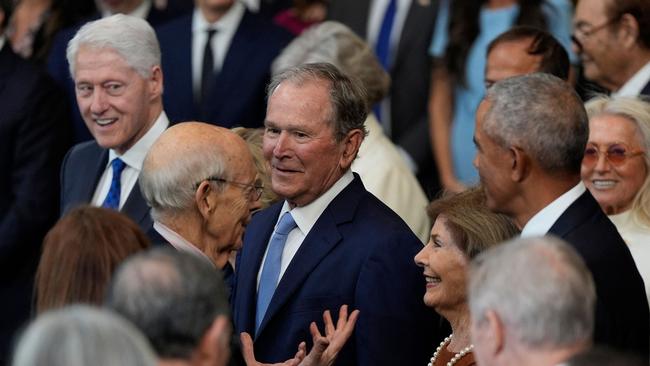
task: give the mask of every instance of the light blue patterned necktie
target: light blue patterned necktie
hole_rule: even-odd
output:
[[[111,161],[111,165],[113,173],[110,187],[107,195],[101,207],[109,208],[115,210],[119,210],[120,197],[121,191],[121,175],[126,165],[120,158],[116,158]]]
[[[286,212],[280,220],[270,240],[267,255],[265,260],[260,278],[257,300],[256,315],[255,332],[257,333],[270,303],[278,283],[281,266],[282,253],[289,233],[297,226],[290,212]]]

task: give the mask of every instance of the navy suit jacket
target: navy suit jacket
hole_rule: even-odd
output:
[[[58,212],[59,192],[57,176],[63,156],[70,145],[70,135],[67,105],[55,83],[35,65],[22,59],[13,52],[7,41],[0,50],[0,171],[0,283],[0,361],[3,366],[8,360],[10,341],[13,333],[30,315],[33,279],[40,253],[41,243],[45,234],[55,222]]]
[[[75,145],[65,156],[61,173],[61,214],[63,215],[73,207],[84,204],[90,204],[98,182],[108,163],[108,150],[101,148],[94,140]],[[136,183],[122,208],[121,212],[131,218],[147,234],[150,239],[155,241],[157,237],[153,228],[153,223],[149,213],[149,208],[140,191],[138,183]]]
[[[650,325],[649,309],[643,281],[627,246],[612,223],[602,211],[600,207],[588,190],[568,208],[553,225],[549,232],[569,242],[583,258],[594,279],[597,295],[595,334],[594,339],[596,343],[639,354],[647,360],[649,355]]]
[[[265,97],[265,90],[270,78],[270,66],[275,58],[291,39],[291,35],[258,15],[246,11],[238,27],[224,60],[221,71],[215,76],[207,97],[198,106],[195,102],[192,83],[192,13],[157,28],[162,54],[162,64],[164,72],[164,86],[163,101],[168,117],[172,123],[193,120],[199,120],[229,128],[238,125],[249,127],[259,127],[263,124],[266,106]]]
[[[66,51],[68,43],[76,34],[81,27],[88,22],[100,19],[101,15],[97,13],[87,19],[71,27],[59,31],[54,38],[47,62],[47,71],[64,90],[68,99],[68,103],[71,107],[70,119],[72,121],[75,143],[86,141],[93,139],[82,118],[77,103],[74,82],[70,74],[69,67],[66,56]],[[174,13],[171,9],[162,11],[152,6],[146,19],[153,27],[160,25],[178,16],[178,13]]]
[[[650,96],[650,82],[648,82],[642,90],[640,94],[646,96]]]
[[[426,308],[423,303],[425,283],[421,270],[414,263],[414,255],[422,249],[422,245],[404,222],[393,212],[365,189],[359,177],[355,175],[355,179],[330,203],[310,231],[279,282],[259,331],[254,337],[256,358],[262,362],[279,362],[293,357],[300,341],[307,341],[311,348],[309,325],[314,320],[322,330],[322,311],[329,309],[336,320],[340,305],[348,304],[351,309],[360,309],[360,315],[355,332],[339,355],[337,365],[425,365],[440,337],[441,320],[432,309]],[[233,312],[237,333],[244,331],[254,334],[256,309],[257,277],[266,248],[282,206],[282,201],[257,214],[247,228],[243,247],[236,267]]]

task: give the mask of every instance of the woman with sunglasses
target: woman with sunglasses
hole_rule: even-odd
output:
[[[628,245],[640,273],[646,285],[646,293],[650,294],[650,158],[648,151],[650,147],[650,104],[639,99],[628,97],[603,97],[594,98],[586,104],[589,120],[589,138],[583,158],[581,170],[582,180],[605,212],[616,226],[621,235]]]

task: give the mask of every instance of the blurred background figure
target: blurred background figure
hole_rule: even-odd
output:
[[[59,173],[61,161],[71,142],[67,105],[59,89],[51,79],[35,65],[23,59],[14,52],[5,31],[14,9],[14,0],[0,0],[0,171],[0,262],[0,313],[2,317],[0,324],[0,365],[5,365],[10,354],[9,346],[13,333],[29,318],[35,273],[43,237],[56,220],[59,202]]]
[[[270,80],[270,67],[273,60],[292,38],[291,34],[260,15],[250,12],[240,0],[195,0],[194,11],[157,29],[162,52],[162,64],[165,71],[165,91],[163,97],[170,120],[176,122],[196,120],[230,128],[234,126],[259,127],[263,125],[266,104],[265,88]]]
[[[589,100],[586,107],[589,118],[589,138],[582,161],[581,172],[583,182],[616,227],[628,246],[638,269],[645,282],[646,294],[650,298],[650,120],[650,103],[631,97],[602,97]]]
[[[439,186],[436,167],[432,157],[428,134],[427,99],[429,94],[431,61],[427,52],[431,39],[439,0],[329,0],[327,19],[341,22],[351,28],[356,34],[367,42],[374,51],[385,70],[389,73],[392,80],[388,94],[380,103],[373,106],[386,135],[397,145],[409,162],[429,200],[437,195]]]
[[[133,325],[114,313],[96,308],[85,306],[77,305],[41,314],[27,329],[21,337],[13,356],[12,366],[109,366],[118,365],[141,366],[157,366],[157,359],[151,347],[145,338]]]
[[[480,366],[528,365],[553,366],[562,364],[570,357],[585,350],[591,346],[594,324],[596,290],[590,271],[575,250],[562,240],[552,237],[518,238],[479,255],[471,264],[469,283],[469,304],[471,315],[471,328],[476,358]]]
[[[469,262],[480,253],[517,235],[519,231],[511,220],[504,215],[492,213],[485,204],[485,195],[479,187],[461,193],[448,195],[432,202],[426,211],[434,222],[428,244],[415,256],[415,263],[423,269],[426,282],[426,290],[423,303],[433,308],[451,324],[452,334],[442,341],[431,358],[431,366],[444,366],[450,363],[467,366],[475,364],[469,326],[470,316],[467,300],[467,283]]]
[[[262,145],[264,132],[264,128],[252,128],[236,127],[231,130],[244,139],[248,146],[253,158],[259,181],[264,188],[259,202],[261,206],[260,210],[268,207],[280,199],[275,192],[271,189],[270,170],[269,162],[263,157]]]
[[[442,187],[452,191],[463,190],[467,185],[478,182],[478,173],[471,163],[477,151],[472,142],[475,112],[484,94],[484,74],[486,63],[486,49],[489,43],[500,34],[515,25],[528,25],[547,30],[568,50],[570,46],[570,37],[572,5],[568,0],[533,1],[465,0],[457,1],[441,0],[433,39],[431,43],[430,54],[434,59],[429,103],[430,135],[434,155],[439,171]]]
[[[58,31],[71,26],[88,16],[95,10],[94,2],[85,0],[17,0],[15,10],[9,21],[6,32],[12,47],[17,54],[24,58],[32,60],[41,65],[45,64],[55,37]]]
[[[595,346],[587,350],[572,357],[563,364],[567,366],[646,366],[649,364],[636,357],[629,355],[604,347]]]
[[[352,164],[352,171],[359,174],[367,190],[376,196],[400,216],[424,244],[429,240],[430,222],[423,212],[427,204],[427,199],[418,182],[394,144],[386,137],[374,113],[370,111],[363,125],[368,131],[368,136],[363,140],[357,157]],[[273,74],[275,75],[288,68],[305,63],[322,62],[331,63],[347,74],[359,78],[366,90],[366,102],[369,107],[381,101],[386,95],[389,89],[390,79],[386,71],[380,65],[372,49],[346,26],[334,21],[327,21],[308,30],[290,44],[275,61],[273,65]]]
[[[327,0],[294,0],[292,8],[279,12],[273,19],[275,23],[291,32],[293,35],[299,35],[306,29],[313,25],[321,22],[326,19],[328,2]]]
[[[58,221],[56,225],[49,231],[45,239],[36,277],[36,313],[40,314],[47,310],[75,303],[81,303],[98,305],[103,302],[105,291],[113,273],[119,264],[132,254],[145,250],[149,247],[149,241],[137,225],[125,216],[112,210],[97,207],[83,206],[72,210]]]
[[[581,60],[585,77],[617,95],[625,96],[650,95],[650,2],[646,0],[578,0],[574,20],[573,45]]]

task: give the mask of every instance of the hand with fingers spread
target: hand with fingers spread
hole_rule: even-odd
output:
[[[339,311],[339,315],[336,327],[328,309],[324,312],[323,317],[325,328],[325,336],[321,334],[315,322],[311,322],[310,329],[314,345],[311,351],[305,357],[306,351],[306,346],[305,342],[301,342],[295,357],[282,363],[270,364],[260,363],[255,359],[253,341],[248,333],[242,332],[240,336],[242,347],[243,356],[247,366],[331,366],[337,358],[339,352],[352,334],[359,315],[359,310],[354,310],[348,317],[348,305],[342,305]]]

